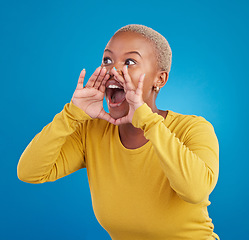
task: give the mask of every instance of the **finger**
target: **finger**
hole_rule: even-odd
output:
[[[102,82],[105,77],[107,71],[105,67],[101,68],[101,70],[95,82],[94,83],[93,87],[97,89],[99,88]]]
[[[142,95],[143,91],[143,87],[145,76],[145,74],[142,74],[140,77],[137,88],[136,93],[138,95]]]
[[[128,71],[128,67],[127,65],[123,67],[123,71],[124,75],[125,83],[127,90],[134,90],[135,88],[134,84],[133,84],[129,74]]]
[[[106,86],[105,87],[106,83],[106,82],[110,77],[111,76],[107,73],[101,83],[100,88],[99,86],[99,91],[104,92],[105,92]]]
[[[129,118],[128,120],[128,116],[124,116],[124,117],[114,120],[114,124],[113,122],[114,125],[119,125],[123,124],[130,123]]]
[[[83,89],[83,85],[86,72],[86,71],[87,70],[83,69],[80,74],[77,85],[76,89],[79,90],[79,89]]]
[[[101,67],[98,67],[94,72],[90,78],[89,79],[86,85],[84,86],[88,88],[95,86],[94,85],[94,84],[100,73],[101,69]]]
[[[117,71],[115,67],[113,67],[110,72],[114,75],[114,79],[117,81],[124,87],[125,82],[123,76],[119,73]]]
[[[101,119],[105,120],[113,124],[114,124],[115,120],[115,119],[112,118],[109,113],[105,112],[103,108],[103,111],[99,114],[98,118]]]

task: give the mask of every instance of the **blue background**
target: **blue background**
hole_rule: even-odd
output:
[[[157,103],[160,108],[182,113],[199,115],[203,116],[213,124],[220,143],[220,174],[218,183],[210,198],[212,203],[209,209],[210,217],[214,220],[215,230],[222,239],[248,239],[248,202],[248,173],[249,165],[248,148],[248,102],[248,63],[249,23],[248,18],[249,10],[248,1],[217,1],[212,0],[206,1],[94,1],[47,1],[16,1],[0,1],[0,47],[1,111],[0,138],[1,162],[0,187],[1,191],[0,204],[1,208],[0,221],[0,239],[8,240],[21,239],[31,240],[48,239],[111,239],[98,223],[93,214],[87,178],[85,169],[79,171],[55,182],[38,185],[23,183],[17,179],[16,168],[20,155],[31,140],[70,100],[75,88],[80,71],[84,67],[87,71],[87,78],[100,65],[103,49],[114,32],[124,25],[132,23],[144,24],[158,31],[168,39],[173,51],[173,63],[168,83],[161,92]]]

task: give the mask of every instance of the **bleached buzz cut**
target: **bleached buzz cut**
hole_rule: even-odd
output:
[[[134,32],[140,34],[150,41],[154,45],[157,57],[158,66],[161,71],[165,71],[169,73],[170,71],[172,59],[172,52],[169,44],[165,37],[153,29],[149,27],[143,25],[135,24],[131,24],[123,27],[118,30],[114,35],[120,32]]]

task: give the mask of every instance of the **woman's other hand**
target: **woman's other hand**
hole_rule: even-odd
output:
[[[121,118],[115,120],[114,124],[117,125],[128,123],[132,123],[132,119],[135,111],[138,107],[142,106],[144,103],[142,95],[143,93],[143,84],[145,76],[145,74],[141,75],[138,82],[137,86],[136,88],[130,77],[127,66],[124,66],[123,69],[123,76],[122,76],[117,72],[115,68],[111,68],[111,73],[121,82],[123,83],[124,90],[126,94],[126,101],[128,102],[129,106],[129,111],[127,115]]]

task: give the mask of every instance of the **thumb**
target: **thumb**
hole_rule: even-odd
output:
[[[103,109],[102,110],[97,117],[98,119],[102,119],[107,121],[111,123],[112,124],[116,123],[115,122],[115,119],[111,117],[112,116],[108,113],[104,111],[106,110]]]

